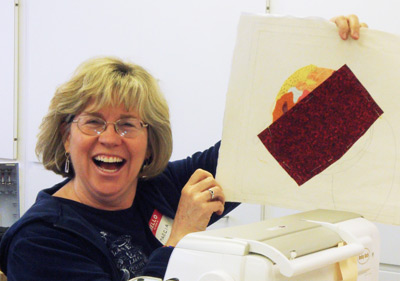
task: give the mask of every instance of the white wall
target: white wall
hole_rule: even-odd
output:
[[[367,23],[371,28],[393,33],[400,34],[400,19],[398,16],[398,12],[400,9],[400,2],[396,0],[336,0],[332,1],[322,0],[270,0],[269,9],[271,13],[291,15],[304,17],[307,16],[317,16],[329,19],[338,15],[345,15],[354,14],[358,15],[361,21]]]
[[[0,132],[0,159],[9,159],[13,160],[17,157],[16,146],[16,133],[17,121],[15,117],[17,112],[15,102],[14,87],[16,83],[14,79],[16,67],[14,67],[15,57],[15,44],[18,37],[15,33],[17,29],[15,26],[18,21],[14,11],[15,10],[13,1],[0,1],[0,84],[0,119],[2,122]]]
[[[20,0],[21,20],[20,81],[20,132],[21,188],[24,195],[22,212],[34,203],[38,191],[60,181],[60,177],[44,170],[37,161],[34,151],[39,124],[47,109],[51,98],[57,85],[67,80],[78,64],[90,57],[100,55],[115,55],[142,65],[146,68],[159,80],[170,106],[174,145],[172,159],[185,157],[199,150],[207,149],[221,138],[225,98],[229,76],[231,59],[235,41],[237,23],[241,12],[254,12],[263,13],[265,9],[265,0],[215,0],[197,1],[173,0],[169,1],[157,0],[38,0],[32,1]]]

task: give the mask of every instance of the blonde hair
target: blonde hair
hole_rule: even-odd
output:
[[[64,143],[68,135],[72,120],[85,109],[89,102],[94,102],[94,111],[109,105],[114,106],[124,105],[127,110],[136,110],[143,121],[148,124],[148,148],[151,154],[138,176],[142,178],[148,178],[156,176],[164,170],[170,158],[172,151],[172,137],[169,116],[169,111],[167,103],[159,88],[157,81],[143,67],[111,57],[101,57],[87,60],[78,67],[70,80],[58,87],[51,101],[48,113],[43,119],[39,129],[38,140],[36,147],[36,154],[41,160],[45,168],[65,177],[74,177],[74,172],[72,166],[67,174],[64,170],[66,159],[66,153]]]

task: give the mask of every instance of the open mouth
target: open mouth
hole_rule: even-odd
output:
[[[101,155],[94,157],[93,160],[96,166],[100,168],[102,170],[106,172],[115,172],[121,169],[122,167],[126,162],[126,160],[118,157],[100,156]]]

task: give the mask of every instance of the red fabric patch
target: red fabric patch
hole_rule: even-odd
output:
[[[297,183],[301,185],[324,170],[344,155],[357,140],[361,137],[383,112],[348,67],[345,65],[336,72],[290,110],[258,135],[262,142],[277,161]]]

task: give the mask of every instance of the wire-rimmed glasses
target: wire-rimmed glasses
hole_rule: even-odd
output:
[[[127,138],[133,138],[137,136],[143,129],[149,125],[140,120],[132,117],[122,118],[114,122],[107,122],[102,118],[90,115],[83,115],[73,120],[72,122],[77,124],[78,127],[81,132],[87,135],[94,136],[100,135],[102,133],[106,130],[108,124],[113,124],[116,132],[121,136]]]

